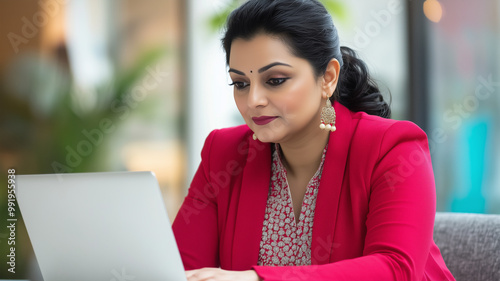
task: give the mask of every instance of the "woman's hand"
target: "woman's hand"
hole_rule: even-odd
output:
[[[232,281],[236,280],[241,281],[262,281],[258,276],[254,270],[240,271],[233,271],[223,270],[219,268],[203,268],[199,269],[186,271],[186,276],[189,281],[209,281],[207,280],[214,281]]]

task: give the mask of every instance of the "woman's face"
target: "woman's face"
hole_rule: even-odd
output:
[[[287,46],[280,39],[263,34],[259,34],[249,41],[239,38],[232,41],[229,65],[229,73],[234,84],[234,96],[237,107],[246,123],[262,142],[276,142],[280,143],[312,133],[317,133],[321,131],[318,126],[320,122],[320,108],[325,104],[327,95],[320,83],[321,79],[315,80],[312,67],[307,60],[292,55]]]

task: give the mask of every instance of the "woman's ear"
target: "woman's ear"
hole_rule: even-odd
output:
[[[338,82],[338,79],[340,71],[340,65],[337,59],[333,58],[328,64],[324,76],[323,74],[322,97],[325,99],[331,96],[335,90]]]

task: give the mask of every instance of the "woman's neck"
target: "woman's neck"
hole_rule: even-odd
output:
[[[282,152],[282,161],[287,171],[287,175],[294,177],[300,177],[304,176],[310,178],[317,170],[321,161],[323,150],[328,142],[329,136],[329,131],[322,130],[319,128],[311,128],[317,130],[310,130],[310,132],[306,132],[301,136],[291,141],[280,143],[280,145]]]

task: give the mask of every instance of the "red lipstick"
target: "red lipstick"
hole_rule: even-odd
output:
[[[278,117],[276,116],[261,116],[259,117],[252,117],[252,121],[253,120],[255,124],[260,125],[264,125],[271,122],[272,121]]]

